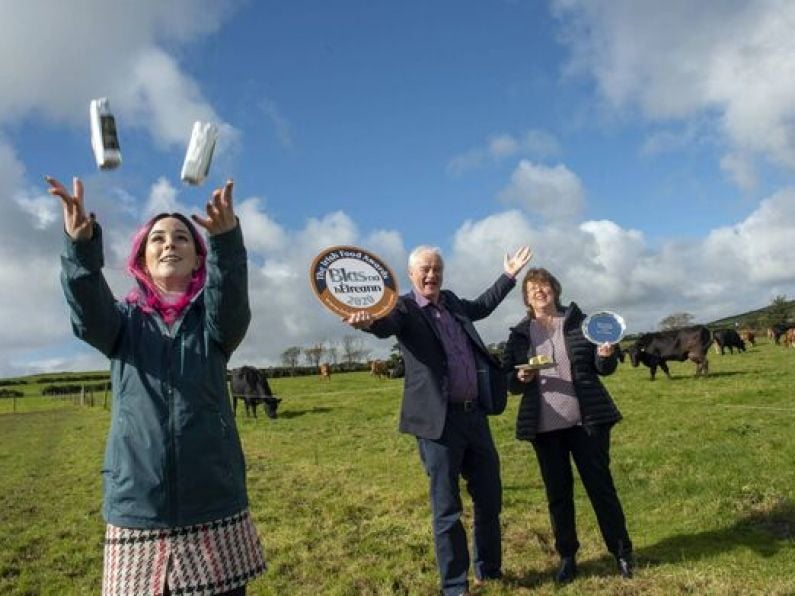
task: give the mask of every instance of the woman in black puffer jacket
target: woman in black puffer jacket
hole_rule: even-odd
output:
[[[610,429],[622,416],[598,376],[613,374],[617,366],[617,353],[612,345],[595,346],[583,336],[581,325],[585,317],[576,304],[572,303],[565,309],[560,302],[561,286],[558,280],[544,268],[528,270],[521,285],[528,315],[512,328],[504,352],[503,363],[511,393],[522,393],[517,422],[517,438],[530,441],[535,450],[546,491],[556,548],[562,560],[555,578],[558,583],[569,583],[576,575],[576,552],[579,546],[576,533],[571,458],[575,463],[597,517],[607,549],[615,556],[621,577],[630,578],[633,572],[632,544],[627,531],[624,514],[616,492],[609,466]],[[555,365],[541,370],[516,369],[534,356],[547,356]]]

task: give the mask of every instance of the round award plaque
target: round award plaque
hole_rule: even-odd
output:
[[[585,337],[591,342],[595,344],[617,344],[622,338],[626,330],[626,325],[624,319],[618,314],[608,311],[601,311],[590,315],[582,322],[582,331]]]
[[[310,270],[310,285],[315,295],[326,308],[339,315],[345,317],[359,311],[367,311],[375,318],[383,317],[390,312],[397,302],[398,294],[397,281],[391,269],[375,255],[363,249],[353,246],[336,246],[325,249],[313,260]]]

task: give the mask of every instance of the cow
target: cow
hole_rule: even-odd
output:
[[[405,377],[405,365],[402,357],[397,359],[394,367],[390,370],[390,378],[394,379],[401,378]]]
[[[629,356],[633,367],[637,367],[641,362],[650,369],[651,381],[655,379],[657,367],[661,368],[668,378],[672,378],[666,362],[671,360],[682,361],[689,359],[696,364],[696,376],[708,374],[708,353],[709,347],[712,342],[712,335],[708,328],[702,325],[644,334],[626,352]]]
[[[749,343],[752,347],[755,346],[755,335],[754,331],[750,330],[743,330],[740,335],[742,340],[743,340],[747,343]]]
[[[330,382],[331,372],[331,365],[328,363],[323,363],[319,365],[319,381],[325,381]]]
[[[734,348],[738,348],[738,352],[746,352],[745,343],[735,329],[718,329],[712,332],[715,345],[715,352],[724,355],[725,348],[729,349],[732,355]]]
[[[621,363],[625,363],[626,354],[626,350],[622,349],[622,348],[619,344],[615,344],[615,350],[617,357]]]
[[[784,337],[784,342],[785,346],[789,345],[788,346],[795,349],[795,328],[790,328],[786,333]]]
[[[387,363],[383,361],[379,360],[373,360],[370,364],[370,369],[371,375],[377,377],[380,381],[388,377],[388,370]]]
[[[795,324],[789,323],[780,323],[772,326],[769,330],[776,345],[780,345],[780,341],[781,337],[786,335],[787,331],[792,328],[795,328]]]
[[[233,410],[236,417],[238,400],[243,399],[247,418],[250,414],[257,419],[256,408],[258,404],[263,403],[267,416],[272,419],[277,418],[277,409],[281,399],[273,395],[264,372],[252,366],[244,366],[230,371],[230,383],[233,400]]]

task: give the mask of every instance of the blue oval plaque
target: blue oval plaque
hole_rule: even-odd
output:
[[[624,319],[618,314],[608,311],[601,311],[586,317],[582,324],[582,331],[584,335],[588,340],[597,345],[606,343],[611,344],[617,344],[622,338],[626,330],[626,325]]]

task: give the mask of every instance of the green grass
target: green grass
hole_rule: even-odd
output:
[[[673,379],[648,380],[648,370],[624,365],[606,381],[625,418],[613,431],[612,467],[640,564],[634,581],[620,581],[602,543],[591,509],[578,481],[576,494],[580,540],[580,575],[572,585],[559,590],[549,579],[556,564],[543,489],[530,445],[513,439],[517,398],[511,398],[507,414],[490,420],[501,457],[504,488],[504,581],[479,590],[484,595],[535,594],[795,594],[795,351],[763,344],[742,355],[710,355],[712,376],[704,379],[693,378],[694,364],[672,363]],[[401,381],[377,381],[366,373],[336,374],[328,384],[314,378],[272,379],[272,389],[283,398],[279,420],[237,418],[247,458],[251,508],[270,562],[268,574],[250,584],[249,594],[299,594],[435,594],[437,587],[426,483],[413,438],[396,432]],[[101,578],[103,528],[99,472],[108,422],[107,411],[35,396],[35,384],[17,403],[17,414],[0,408],[0,553],[0,594],[97,594]],[[471,502],[465,497],[468,524]]]

